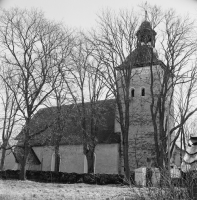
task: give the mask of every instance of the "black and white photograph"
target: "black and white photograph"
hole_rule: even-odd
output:
[[[197,200],[197,0],[99,0],[0,0],[0,200]]]

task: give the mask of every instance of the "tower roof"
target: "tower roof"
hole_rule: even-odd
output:
[[[144,20],[140,26],[139,30],[144,29],[148,29],[152,30],[152,29],[151,25],[149,21],[145,20],[145,22]]]
[[[146,66],[151,64],[155,65],[159,64],[163,66],[164,65],[162,61],[158,59],[158,55],[154,47],[155,47],[155,38],[156,32],[152,29],[151,24],[146,18],[145,21],[142,22],[136,34],[136,35],[138,39],[137,44],[137,48],[130,53],[130,55],[128,55],[126,59],[117,69],[121,69],[127,67],[132,66],[133,68]]]
[[[132,68],[134,68],[146,66],[151,64],[152,61],[153,63],[152,62],[153,65],[160,64],[164,65],[163,64],[158,58],[157,52],[153,50],[153,55],[152,53],[152,47],[151,47],[147,45],[143,45],[145,46],[140,46],[133,51],[131,53],[126,59],[118,68],[121,69],[127,67],[132,66]],[[153,56],[153,59],[152,57]]]
[[[146,21],[143,21],[138,30],[136,34],[137,36],[147,31],[151,31],[152,32],[151,35],[152,33],[154,37],[156,34],[156,32],[152,29],[151,24],[149,21],[145,20]]]

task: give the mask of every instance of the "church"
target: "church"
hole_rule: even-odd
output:
[[[150,63],[152,63],[153,73],[155,75],[154,86],[154,92],[156,93],[159,87],[159,82],[158,71],[162,71],[165,66],[163,62],[159,60],[155,46],[156,38],[155,40],[156,33],[152,28],[150,23],[146,20],[141,23],[141,24],[136,34],[137,40],[137,47],[117,69],[117,73],[130,62],[132,62],[132,76],[130,92],[130,116],[129,143],[129,160],[130,170],[149,165],[149,166],[154,165],[155,155],[153,127],[150,110],[150,104],[151,100],[150,87],[151,76],[150,69]],[[123,173],[123,158],[121,132],[120,126],[116,119],[117,112],[115,100],[112,99],[101,102],[104,109],[102,115],[105,124],[99,129],[97,137],[97,142],[94,155],[94,173],[100,173],[119,174]],[[31,149],[27,169],[31,170],[54,171],[55,167],[55,150],[52,143],[47,143],[48,140],[53,137],[53,128],[50,127],[43,131],[38,132],[43,127],[47,126],[55,118],[55,107],[40,109],[35,115],[31,127],[31,135],[37,134],[31,141]],[[66,133],[62,138],[60,142],[60,160],[59,171],[66,172],[87,173],[87,160],[83,153],[82,135],[79,129],[78,120],[72,116],[68,117],[68,113],[74,113],[75,111],[74,105],[66,105],[62,107],[65,118]],[[16,163],[13,167],[13,169],[20,169],[20,161],[23,154],[22,148],[16,148],[14,154]],[[23,133],[22,130],[16,138],[19,145],[23,145]],[[85,106],[89,106],[87,102]]]

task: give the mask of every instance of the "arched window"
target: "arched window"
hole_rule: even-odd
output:
[[[141,91],[141,96],[145,96],[145,88],[142,88]]]
[[[96,153],[94,153],[94,175],[96,172]]]
[[[53,153],[51,159],[51,171],[54,171],[55,169],[55,153]]]
[[[135,95],[135,89],[133,87],[131,90],[131,97],[134,97]]]
[[[61,160],[62,162],[61,157],[61,153],[59,156],[59,169],[60,173],[62,171]]]

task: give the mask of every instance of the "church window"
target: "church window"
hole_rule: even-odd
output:
[[[145,96],[145,88],[142,88],[141,91],[141,96]]]
[[[96,153],[94,153],[94,173],[96,173]]]
[[[54,171],[55,169],[55,153],[53,153],[51,159],[51,171]]]
[[[131,90],[131,97],[134,97],[135,95],[135,89],[133,87]]]

